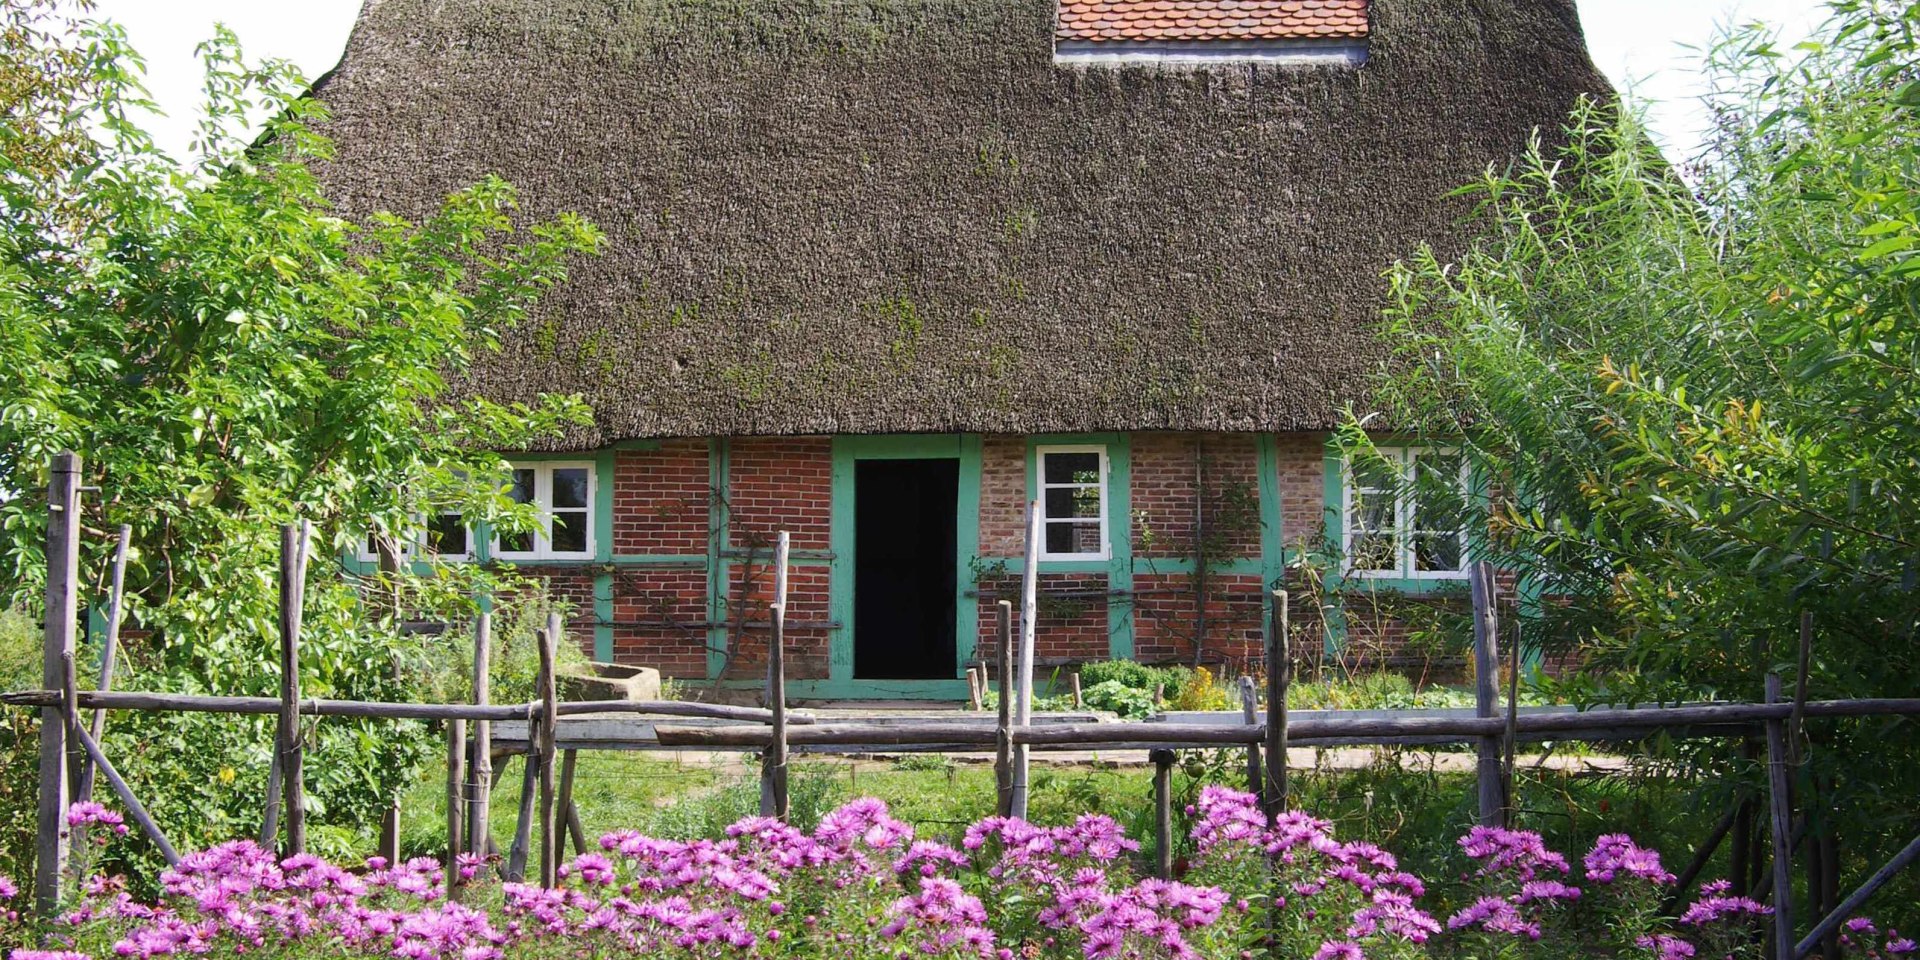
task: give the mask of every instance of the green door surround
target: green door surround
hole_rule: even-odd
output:
[[[957,435],[835,436],[832,445],[830,524],[831,559],[829,594],[830,618],[836,625],[829,638],[829,677],[825,680],[789,680],[788,695],[805,698],[897,698],[961,700],[968,696],[963,670],[973,656],[978,632],[978,606],[968,594],[970,585],[965,574],[979,549],[980,483],[982,468],[981,443],[979,435]],[[956,505],[956,548],[955,617],[956,641],[952,680],[869,680],[853,676],[855,633],[854,610],[856,462],[879,459],[956,459],[959,465]]]

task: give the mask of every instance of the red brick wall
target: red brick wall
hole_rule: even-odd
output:
[[[1180,557],[1193,555],[1197,513],[1202,513],[1207,524],[1222,523],[1228,491],[1238,489],[1245,497],[1258,497],[1258,460],[1256,439],[1252,435],[1150,434],[1132,436],[1132,534],[1137,557]],[[1257,504],[1245,522],[1225,542],[1225,557],[1258,558],[1261,551]],[[1207,494],[1202,498],[1200,471],[1204,459]]]
[[[614,554],[619,555],[703,555],[707,549],[710,478],[706,439],[664,441],[657,450],[623,450],[616,454],[614,502]]]
[[[1135,574],[1132,616],[1134,629],[1135,659],[1145,663],[1192,662],[1197,622],[1192,578],[1185,574]],[[1233,575],[1214,573],[1207,578],[1205,663],[1227,663],[1237,668],[1263,657],[1261,578],[1256,575]]]
[[[702,569],[657,569],[621,567],[614,576],[614,618],[618,624],[612,631],[615,661],[658,668],[665,676],[687,679],[705,678],[707,670],[706,631],[700,625],[706,618],[706,570]]]
[[[809,624],[826,623],[830,618],[830,568],[824,563],[792,564],[789,572],[785,670],[790,679],[825,679],[828,675],[829,642],[833,631]],[[735,678],[763,678],[769,634],[765,628],[768,607],[774,596],[771,564],[764,559],[751,565],[741,561],[733,564],[729,598],[744,605],[733,609],[733,617],[744,616],[750,623],[736,644],[729,662],[727,676]]]
[[[1277,486],[1281,502],[1282,540],[1291,549],[1320,538],[1325,522],[1325,484],[1324,461],[1327,436],[1323,434],[1281,434],[1274,438],[1277,466]]]
[[[1025,548],[1027,492],[1026,482],[1027,440],[1020,436],[993,435],[983,438],[980,522],[980,551],[982,556],[1023,557]]]
[[[832,444],[830,438],[741,438],[731,441],[730,490],[732,545],[735,549],[770,543],[779,529],[789,532],[792,549],[824,550],[830,547]]]

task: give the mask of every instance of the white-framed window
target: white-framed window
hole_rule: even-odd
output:
[[[411,518],[412,526],[394,539],[399,561],[405,561],[421,556],[430,556],[449,561],[471,560],[473,536],[460,511],[448,511],[436,514],[430,521],[417,515]],[[380,562],[379,533],[370,529],[360,542],[356,557],[363,562],[374,563]]]
[[[1455,449],[1424,447],[1378,447],[1374,453],[1346,463],[1343,470],[1343,547],[1349,573],[1356,576],[1407,579],[1457,579],[1466,576],[1467,467]]]
[[[540,520],[532,531],[496,534],[493,545],[493,556],[511,560],[546,559],[589,559],[594,553],[591,518],[594,499],[594,468],[591,462],[540,462],[511,465],[507,493],[516,503],[537,505]]]
[[[1035,452],[1041,508],[1041,560],[1107,560],[1110,556],[1107,504],[1108,462],[1106,448],[1100,445],[1062,445],[1036,447]]]

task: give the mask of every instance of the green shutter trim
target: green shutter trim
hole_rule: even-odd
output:
[[[1329,543],[1338,546],[1344,542],[1343,473],[1341,457],[1334,439],[1330,436],[1326,442],[1323,464],[1324,483],[1323,496],[1326,534]],[[1344,608],[1333,598],[1338,597],[1344,580],[1342,567],[1338,564],[1325,572],[1323,580],[1323,608],[1320,612],[1325,626],[1324,654],[1329,657],[1337,656],[1345,646],[1347,626]]]
[[[1261,433],[1256,438],[1257,483],[1260,525],[1260,542],[1259,573],[1263,586],[1261,604],[1264,626],[1273,622],[1273,590],[1283,588],[1287,563],[1282,495],[1279,485],[1278,453],[1273,434]]]
[[[831,476],[829,609],[831,619],[840,625],[829,642],[829,678],[825,681],[788,681],[789,695],[797,697],[884,697],[957,699],[966,697],[965,683],[958,680],[912,681],[869,681],[854,678],[854,577],[856,568],[855,527],[855,463],[862,459],[957,459],[959,468],[956,519],[955,674],[958,678],[977,647],[978,604],[969,594],[973,586],[968,574],[979,549],[979,502],[982,465],[981,440],[978,435],[894,435],[890,436],[836,436],[833,440]]]
[[[614,527],[614,493],[617,455],[612,448],[596,451],[594,458],[595,470],[593,528],[597,568],[593,580],[594,614],[594,659],[610,663],[614,657],[614,616],[613,577],[609,563],[613,555]]]
[[[1109,658],[1133,660],[1135,653],[1133,602],[1133,552],[1131,522],[1131,451],[1130,434],[1121,434],[1108,444],[1109,475],[1107,508],[1111,558],[1107,569],[1109,597],[1106,605],[1109,636]]]
[[[709,525],[706,561],[707,579],[707,621],[714,625],[707,631],[708,679],[717,679],[725,666],[728,635],[722,624],[728,620],[727,601],[731,567],[722,554],[730,540],[730,518],[728,508],[730,493],[730,444],[727,438],[718,437],[709,439]]]
[[[955,582],[956,675],[964,675],[965,665],[974,658],[979,636],[979,603],[972,594],[977,586],[972,579],[973,563],[980,551],[980,495],[983,468],[982,439],[979,434],[967,434],[960,437]]]

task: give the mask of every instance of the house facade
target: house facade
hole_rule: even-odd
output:
[[[1291,585],[1322,651],[1400,657],[1410,618],[1338,597],[1424,598],[1459,589],[1459,505],[1401,489],[1394,475],[1465,478],[1443,448],[1388,445],[1384,462],[1343,464],[1328,441],[1391,356],[1378,331],[1386,266],[1423,243],[1457,249],[1465,208],[1447,193],[1554,130],[1580,95],[1608,95],[1585,50],[1572,0],[817,0],[552,0],[368,0],[341,65],[317,84],[339,152],[321,176],[345,212],[421,214],[441,196],[491,173],[517,184],[530,215],[577,211],[606,231],[609,244],[458,380],[458,390],[508,402],[556,392],[584,394],[596,419],[545,450],[515,452],[514,495],[542,505],[545,529],[505,541],[463,532],[451,539],[470,559],[520,564],[575,601],[577,638],[599,658],[656,667],[668,676],[758,682],[772,535],[792,535],[788,671],[794,697],[962,697],[965,665],[991,648],[995,600],[1016,595],[1029,501],[1041,503],[1039,657],[1061,665],[1111,657],[1240,665],[1256,660],[1269,587]]]

